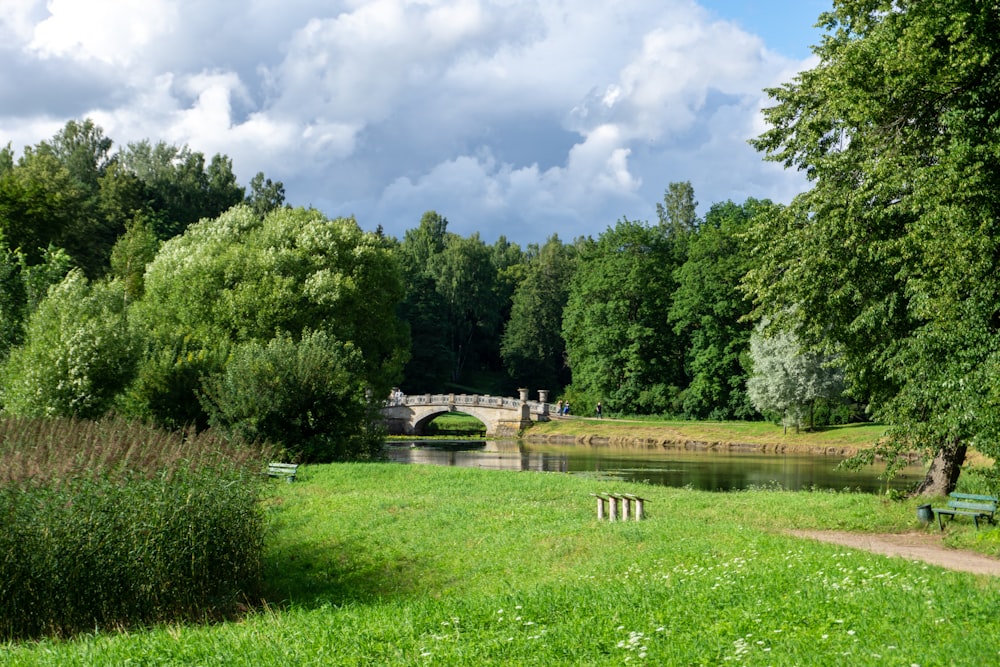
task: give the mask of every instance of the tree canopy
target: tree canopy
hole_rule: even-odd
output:
[[[666,318],[676,286],[673,274],[676,267],[677,245],[683,241],[667,227],[622,220],[598,239],[583,244],[576,270],[571,281],[563,322],[563,329],[569,365],[573,374],[573,389],[588,403],[604,402],[609,410],[641,414],[670,413],[676,409],[675,400],[684,383],[683,346]]]
[[[757,264],[748,278],[760,312],[791,315],[803,340],[841,353],[853,393],[870,402],[874,415],[893,426],[885,454],[919,448],[937,458],[923,490],[939,494],[952,488],[968,444],[992,456],[999,454],[1000,354],[1000,114],[1000,15],[992,5],[971,0],[840,0],[820,19],[827,32],[815,50],[819,65],[769,93],[775,104],[763,112],[770,128],[753,142],[768,158],[805,171],[813,186],[781,214],[767,218],[755,231]]]

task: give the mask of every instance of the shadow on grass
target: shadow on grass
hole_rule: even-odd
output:
[[[327,604],[342,604],[409,597],[427,588],[418,584],[427,571],[418,558],[403,556],[389,558],[373,554],[365,543],[340,540],[323,544],[305,540],[299,541],[282,539],[280,550],[268,550],[264,558],[264,596],[268,605],[277,608],[293,605],[310,609]]]

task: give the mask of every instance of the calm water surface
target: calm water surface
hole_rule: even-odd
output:
[[[739,453],[735,452],[601,448],[578,446],[534,445],[519,441],[397,441],[387,444],[388,457],[394,462],[469,467],[504,470],[547,471],[585,475],[600,479],[645,482],[652,484],[675,487],[689,486],[699,490],[725,491],[776,485],[789,490],[814,488],[871,492],[885,491],[886,482],[878,478],[884,466],[873,466],[859,472],[836,469],[842,459],[820,455]],[[904,489],[923,479],[924,469],[918,465],[905,469],[887,484],[889,488]]]

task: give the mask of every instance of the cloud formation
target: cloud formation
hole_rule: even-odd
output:
[[[230,156],[243,184],[259,171],[284,182],[290,204],[315,206],[331,216],[353,214],[367,230],[379,225],[395,236],[418,224],[423,211],[433,209],[450,219],[450,229],[465,236],[478,230],[488,242],[502,234],[519,243],[540,242],[553,233],[567,240],[583,234],[597,235],[620,218],[651,219],[669,181],[691,180],[701,204],[751,196],[786,201],[803,186],[802,178],[765,163],[745,142],[761,130],[759,109],[767,103],[761,89],[786,80],[810,63],[790,60],[767,48],[761,38],[711,14],[693,1],[597,0],[261,0],[249,3],[226,0],[7,0],[0,8],[0,52],[7,74],[0,86],[0,138],[19,148],[49,138],[70,119],[93,118],[117,143],[157,139]]]

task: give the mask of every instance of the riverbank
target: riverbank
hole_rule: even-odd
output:
[[[607,419],[572,417],[554,417],[551,421],[535,423],[521,435],[525,441],[548,444],[572,444],[597,447],[654,448],[692,450],[697,451],[714,450],[762,453],[796,453],[823,454],[845,458],[872,447],[885,432],[885,426],[876,424],[857,424],[827,427],[811,431],[784,431],[781,427],[768,422],[713,422]]]

